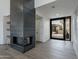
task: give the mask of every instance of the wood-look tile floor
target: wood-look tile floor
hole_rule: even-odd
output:
[[[49,42],[36,44],[36,47],[29,51],[23,54],[18,51],[17,51],[14,49],[10,48],[10,46],[6,45],[0,45],[0,59],[77,59],[77,58],[74,51],[71,43],[67,41],[51,40],[47,41]]]

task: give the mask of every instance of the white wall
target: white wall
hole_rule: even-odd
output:
[[[78,28],[77,25],[78,27],[77,23],[78,24],[77,20],[78,22],[78,17],[77,16],[79,15],[77,15],[78,11],[76,10],[72,16],[71,25],[71,37],[73,45],[74,51],[75,51],[77,56],[78,56]]]
[[[43,14],[37,10],[36,9],[36,14],[42,17],[42,19],[40,21],[41,25],[40,26],[40,40],[37,41],[45,42],[49,40],[50,38],[50,19],[48,18]]]
[[[52,2],[57,1],[55,0],[35,0],[35,8],[45,5]]]
[[[40,40],[37,41],[46,42],[50,39],[50,24],[49,19],[45,18],[42,18],[40,21]]]
[[[40,25],[42,25],[41,21],[42,23],[42,18],[40,16],[36,15],[35,24],[36,24],[35,29],[36,34],[35,32],[36,37],[36,41],[40,41],[41,31],[42,26]]]
[[[3,33],[3,16],[11,15],[10,14],[10,0],[0,0],[0,44],[4,44]]]
[[[0,0],[0,16],[3,16],[10,15],[10,0]]]
[[[3,36],[3,18],[4,17],[0,16],[0,44],[3,44],[4,43]]]
[[[43,30],[41,34],[42,34],[41,37],[42,42],[45,42],[49,40],[50,38],[50,22],[48,18],[43,18],[42,22],[43,26],[41,29]]]
[[[0,44],[4,44],[5,42],[3,41],[5,41],[3,37],[3,17],[6,16],[10,15],[10,0],[0,0]]]
[[[5,24],[7,24],[7,21],[11,20],[6,17],[2,16],[0,16],[0,44],[10,44],[10,39],[9,39],[5,36],[10,35],[10,30],[8,33],[7,28],[10,28],[10,26]]]
[[[10,16],[5,16],[3,19],[3,36],[4,44],[10,44],[10,37],[6,37],[9,36],[10,36],[10,31],[6,30],[9,29],[10,29],[10,24],[7,24],[7,22],[10,22]]]

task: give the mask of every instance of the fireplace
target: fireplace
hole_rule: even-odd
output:
[[[28,36],[24,38],[20,37],[13,36],[11,40],[11,47],[17,49],[19,51],[23,52],[23,53],[27,51],[33,47],[34,47],[34,42],[33,44],[34,40],[32,36]]]
[[[12,38],[13,44],[14,44],[18,45],[23,46],[31,45],[32,43],[32,37],[31,36],[27,37],[24,38],[24,39],[21,37],[19,37],[13,36],[13,40]]]
[[[10,3],[11,1],[10,15],[11,25],[10,26],[11,30],[10,28],[11,40],[11,47],[21,52],[25,52],[35,47],[35,11],[34,4],[34,0],[11,0]]]

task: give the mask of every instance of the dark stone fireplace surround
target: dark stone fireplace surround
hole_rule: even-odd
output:
[[[11,16],[10,14],[11,24],[11,47],[19,51],[24,53],[25,52],[35,47],[35,11],[34,4],[34,0],[12,0],[10,1],[11,3],[11,11],[10,12]]]

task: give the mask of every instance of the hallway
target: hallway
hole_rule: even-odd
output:
[[[45,43],[40,43],[36,44],[36,47],[29,51],[23,54],[13,49],[8,46],[4,45],[3,47],[3,45],[1,46],[0,47],[0,59],[77,59],[74,51],[72,45],[69,41],[64,41],[52,40],[51,38],[51,40]]]

